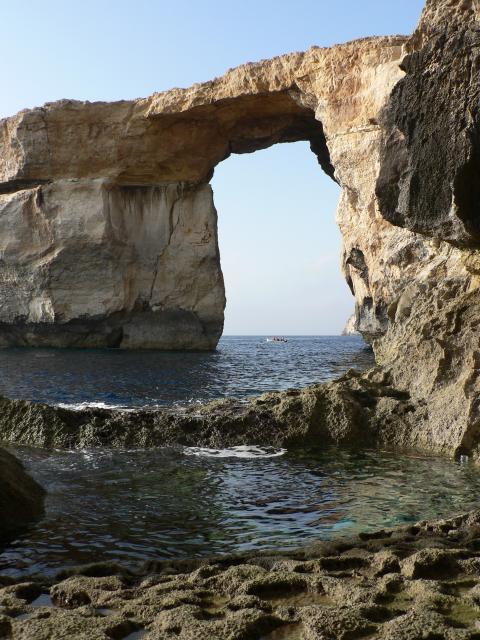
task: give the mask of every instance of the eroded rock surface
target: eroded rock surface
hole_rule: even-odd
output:
[[[247,403],[224,401],[183,412],[83,410],[79,412],[1,399],[0,436],[6,440],[44,446],[147,446],[165,444],[224,446],[240,444],[377,443],[480,457],[480,362],[479,99],[479,12],[475,0],[430,0],[412,38],[376,38],[241,67],[212,82],[134,102],[92,105],[65,101],[22,113],[1,123],[1,220],[3,308],[2,343],[142,346],[149,335],[151,346],[171,344],[185,348],[214,346],[222,328],[224,298],[218,254],[214,208],[207,183],[216,164],[232,153],[250,152],[282,141],[309,140],[324,170],[343,186],[338,219],[344,238],[342,266],[357,303],[356,325],[375,348],[378,366],[364,375],[351,372],[336,382],[302,390],[268,394]],[[154,562],[136,572],[104,565],[83,569],[55,580],[21,583],[0,577],[0,636],[23,639],[42,638],[117,639],[145,630],[147,638],[191,640],[325,640],[363,638],[394,640],[475,640],[480,635],[480,517],[479,512],[401,530],[362,535],[360,540],[318,545],[307,550],[186,562]],[[89,278],[98,275],[100,297],[80,279],[77,261]],[[171,329],[180,313],[189,329]],[[148,236],[152,223],[159,232]]]
[[[479,246],[480,232],[478,209],[480,198],[480,184],[478,178],[480,171],[480,85],[478,78],[480,71],[480,8],[475,1],[444,2],[429,0],[418,28],[406,47],[408,54],[401,63],[406,75],[394,88],[382,117],[385,130],[384,146],[382,151],[380,176],[377,187],[382,215],[395,224],[429,236],[446,240],[458,246]]]
[[[404,447],[415,447],[418,443],[411,436],[411,422],[425,420],[425,411],[411,402],[408,393],[398,391],[390,385],[383,371],[376,369],[363,376],[353,370],[335,382],[289,391],[268,393],[247,402],[232,400],[215,401],[199,407],[191,407],[182,411],[170,409],[119,410],[90,408],[75,410],[0,398],[0,439],[11,442],[49,448],[124,447],[146,447],[170,445],[221,447],[244,445],[289,446],[309,444],[332,444],[357,445],[382,443]]]
[[[105,346],[214,349],[222,330],[225,300],[217,240],[216,214],[208,182],[216,165],[233,153],[247,153],[281,142],[308,140],[323,169],[343,186],[340,224],[359,226],[350,215],[361,216],[366,207],[378,223],[374,189],[380,137],[379,113],[401,72],[404,37],[367,39],[327,49],[313,48],[307,52],[288,55],[231,70],[221,78],[186,89],[176,89],[141,100],[112,103],[88,103],[62,101],[17,114],[0,122],[0,345]],[[371,255],[360,235],[347,241],[346,251]],[[371,306],[369,285],[356,286],[359,310]],[[378,332],[378,321],[373,313],[371,333]]]
[[[43,512],[44,491],[25,471],[22,464],[13,456],[4,450],[0,448],[0,545],[14,536],[31,521],[41,516]]]
[[[385,333],[374,341],[377,363],[388,371],[394,386],[408,390],[412,403],[425,408],[426,420],[422,423],[412,421],[411,439],[423,447],[431,446],[446,452],[472,454],[478,458],[479,442],[479,359],[480,355],[479,308],[479,237],[476,229],[480,218],[479,175],[479,77],[477,69],[480,58],[480,15],[476,1],[452,2],[433,0],[428,2],[416,31],[406,45],[408,55],[401,64],[407,75],[396,84],[382,114],[383,136],[380,153],[380,168],[376,190],[382,216],[399,227],[406,252],[407,269],[397,265],[407,277],[401,289],[385,296],[387,322]],[[410,230],[411,243],[404,244]]]
[[[40,579],[20,582],[0,577],[0,634],[15,640],[58,640],[69,637],[85,640],[123,639],[136,632],[147,640],[247,640],[342,640],[367,637],[382,640],[472,640],[478,639],[480,618],[480,570],[478,554],[480,529],[480,513],[474,512],[445,520],[421,523],[403,529],[372,532],[351,540],[319,543],[311,547],[294,551],[250,554],[189,561],[153,561],[135,571],[108,564],[92,565],[63,573],[50,582]]]

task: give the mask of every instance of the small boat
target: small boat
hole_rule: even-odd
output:
[[[280,343],[286,343],[289,341],[284,337],[275,336],[274,338],[268,339],[268,341]]]

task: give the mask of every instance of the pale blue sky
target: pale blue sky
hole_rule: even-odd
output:
[[[401,3],[386,0],[236,0],[171,1],[137,0],[0,0],[0,117],[57,99],[109,100],[140,97],[176,86],[185,86],[223,74],[225,70],[239,64],[317,45],[325,46],[368,35],[411,33],[423,7],[423,0],[405,0]],[[353,307],[353,299],[339,272],[340,235],[333,221],[339,189],[322,173],[306,143],[287,144],[246,156],[234,156],[217,167],[213,182],[219,214],[220,245],[228,298],[225,330],[226,334],[338,334]]]

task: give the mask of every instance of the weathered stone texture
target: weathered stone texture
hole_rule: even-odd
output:
[[[399,392],[391,386],[383,372],[371,372],[367,377],[351,371],[342,378],[329,384],[318,385],[299,390],[267,393],[248,402],[240,402],[232,399],[213,402],[181,411],[177,409],[145,409],[128,411],[92,408],[76,410],[0,398],[0,438],[6,441],[49,448],[128,447],[146,447],[172,445],[224,447],[248,444],[283,446],[331,444],[359,445],[380,443],[394,438],[391,443],[407,447],[409,443],[410,414],[417,409],[410,403],[408,393]]]
[[[258,638],[312,640],[360,638],[375,638],[379,640],[475,640],[478,636],[480,591],[478,549],[479,511],[439,521],[423,522],[396,530],[381,530],[334,542],[320,542],[304,549],[248,553],[206,559],[151,561],[133,570],[110,563],[100,563],[65,571],[55,578],[0,585],[0,634],[15,640],[42,640],[126,638],[130,633],[156,640],[240,640]],[[34,602],[43,594],[43,605]]]
[[[0,122],[0,215],[2,304],[0,308],[0,343],[11,344],[185,348],[213,348],[221,334],[225,301],[216,234],[216,214],[207,183],[216,165],[233,153],[251,152],[281,142],[308,140],[323,169],[345,188],[339,218],[346,240],[346,252],[354,248],[372,258],[371,271],[376,269],[370,230],[380,223],[373,187],[378,162],[379,112],[394,84],[403,75],[399,68],[404,38],[370,38],[328,49],[313,48],[305,53],[291,54],[231,70],[219,79],[187,89],[176,89],[141,100],[108,104],[61,101],[23,112]],[[377,293],[351,270],[350,279],[355,285],[359,310],[378,306]],[[378,313],[371,313],[371,334],[379,332]]]
[[[382,216],[393,223],[431,237],[444,239],[458,246],[478,247],[480,243],[480,218],[479,214],[480,190],[480,45],[480,9],[473,0],[462,2],[428,2],[417,30],[406,47],[408,54],[401,63],[406,75],[395,87],[382,116],[384,128],[384,143],[381,155],[381,168],[377,188]]]
[[[479,320],[480,286],[479,229],[480,211],[480,138],[479,102],[480,16],[476,1],[450,2],[437,0],[428,2],[418,28],[405,47],[409,54],[401,64],[407,74],[395,87],[383,111],[382,120],[383,135],[380,152],[380,170],[376,188],[381,214],[397,226],[422,234],[412,234],[418,249],[410,253],[411,266],[402,288],[387,307],[387,332],[374,343],[378,363],[390,373],[393,385],[408,390],[414,404],[425,406],[426,418],[423,422],[412,421],[411,440],[415,445],[456,454],[472,454],[478,459],[480,436],[479,376],[480,340]]]
[[[108,346],[212,349],[216,344],[223,328],[224,291],[217,244],[216,213],[209,184],[194,188],[184,183],[141,187],[119,186],[102,179],[94,180],[59,180],[54,183],[0,196],[0,300],[0,345]]]

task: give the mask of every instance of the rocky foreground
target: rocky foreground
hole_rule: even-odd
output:
[[[92,565],[60,575],[51,582],[38,580],[18,583],[0,576],[0,637],[22,640],[99,640],[143,637],[147,640],[351,640],[359,638],[394,640],[476,640],[480,637],[480,511],[435,522],[424,522],[402,529],[365,534],[356,539],[332,543],[324,542],[303,550],[174,562],[152,562],[135,572],[112,565]]]

